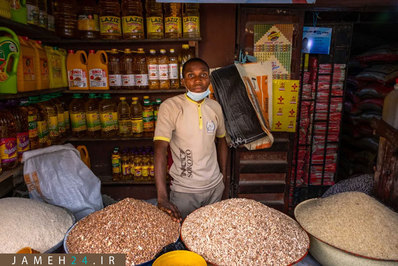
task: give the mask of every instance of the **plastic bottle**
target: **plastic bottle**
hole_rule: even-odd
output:
[[[103,97],[99,104],[100,117],[101,123],[101,133],[103,137],[111,137],[117,135],[118,131],[118,121],[117,106],[115,102],[111,100],[111,95],[109,94],[103,94]]]
[[[61,37],[66,38],[77,38],[77,23],[76,0],[70,0],[67,1],[63,0],[58,0],[54,2],[54,6],[53,12],[55,19],[55,26],[56,34]]]
[[[41,99],[40,101],[39,97],[33,97],[29,98],[30,101],[38,111],[37,114],[37,132],[39,140],[39,147],[41,148],[46,147],[51,145],[51,142],[49,138],[49,134],[47,121],[46,117],[45,112],[40,104]]]
[[[55,106],[51,100],[51,96],[50,98],[49,95],[45,95],[41,97],[41,101],[39,104],[44,112],[45,118],[47,121],[49,136],[51,143],[51,144],[55,144],[59,142],[60,138],[59,130],[58,125],[58,116],[57,111]]]
[[[121,4],[122,16],[122,21],[123,39],[144,39],[144,27],[143,12],[143,8],[141,0],[122,0]]]
[[[16,122],[14,118],[10,112],[3,106],[0,109],[0,157],[1,161],[2,169],[5,170],[11,169],[17,166],[18,162],[17,145],[17,141]]]
[[[129,180],[134,180],[134,159],[135,149],[130,149],[128,154],[129,158],[129,163],[130,175]]]
[[[159,66],[158,57],[156,56],[156,52],[154,49],[150,49],[150,54],[147,58],[148,74],[148,78],[149,80],[148,85],[149,89],[159,89],[160,85],[159,78]]]
[[[98,7],[95,0],[83,0],[80,5],[80,9],[77,15],[77,24],[78,36],[82,39],[99,39],[99,12]]]
[[[166,50],[164,49],[160,49],[160,54],[158,58],[159,68],[159,88],[162,89],[168,89],[170,88],[169,71],[169,59],[166,53]]]
[[[29,143],[28,122],[28,116],[26,108],[22,108],[14,106],[10,111],[10,112],[13,116],[16,123],[16,130],[17,146],[18,162],[21,162],[22,158],[22,155],[24,152],[29,150]]]
[[[39,21],[38,25],[43,28],[47,29],[48,25],[48,21],[47,4],[47,0],[38,0],[39,14]]]
[[[49,79],[49,69],[47,55],[41,41],[38,41],[30,40],[30,42],[35,51],[35,64],[37,64],[39,68],[40,75],[38,75],[38,80],[40,80],[40,82],[38,82],[38,89],[42,90],[43,89],[48,89],[49,87],[50,80]]]
[[[138,99],[138,97],[133,97],[132,100],[131,110],[132,122],[132,131],[133,137],[140,138],[138,137],[142,137],[143,133],[143,109]]]
[[[18,22],[23,24],[27,24],[27,14],[26,1],[22,0],[12,0],[10,1],[11,13],[11,19]]]
[[[56,47],[45,46],[48,62],[49,70],[49,77],[50,83],[49,87],[52,88],[57,88],[66,87],[68,86],[68,82],[66,66],[66,51],[67,50]]]
[[[87,136],[92,137],[99,137],[101,134],[101,125],[99,109],[99,104],[95,94],[91,93],[90,93],[88,97],[88,101],[85,102],[85,109],[87,125]]]
[[[396,129],[398,129],[398,78],[396,79],[396,83],[394,86],[394,90],[393,90],[386,96],[384,100],[382,116],[383,120]]]
[[[144,130],[143,132],[145,137],[150,137],[153,135],[154,129],[153,111],[153,107],[151,101],[149,100],[149,96],[144,96],[143,116],[143,124]]]
[[[158,98],[157,98],[154,104],[154,122],[156,126],[156,124],[158,113],[158,112],[160,105],[162,102],[162,100]]]
[[[142,154],[142,181],[146,182],[149,181],[149,159],[148,155],[146,151],[145,150]]]
[[[18,64],[17,79],[17,88],[19,92],[31,91],[35,90],[41,86],[40,82],[38,78],[40,75],[40,67],[36,60],[36,54],[35,50],[29,41],[29,37],[23,37],[19,36],[20,50],[20,59]]]
[[[102,39],[120,39],[122,31],[121,32],[120,9],[120,5],[118,0],[99,0],[100,12],[100,35]]]
[[[0,93],[17,93],[17,79],[21,79],[21,73],[18,73],[20,57],[20,47],[19,40],[17,36],[13,31],[9,29],[4,27],[0,27],[0,34],[1,32],[0,41],[0,53],[2,56],[2,62],[0,68]]]
[[[177,89],[180,87],[179,78],[178,71],[179,73],[178,62],[178,57],[176,54],[174,49],[170,49],[169,58],[169,62],[168,67],[169,71],[170,89]]]
[[[142,163],[141,154],[140,156],[139,152],[135,152],[134,157],[134,181],[135,181],[139,182],[142,181]]]
[[[105,51],[99,49],[96,53],[94,50],[90,50],[88,58],[88,64],[87,64],[89,76],[89,88],[92,90],[109,90],[108,75],[108,59]]]
[[[183,7],[183,37],[186,38],[199,38],[200,36],[200,19],[199,8],[199,4],[195,3],[185,3]]]
[[[113,181],[117,181],[121,180],[121,158],[118,147],[115,147],[112,153],[111,159],[112,167],[112,179]]]
[[[148,70],[146,58],[145,53],[143,48],[138,48],[137,55],[136,53],[135,60],[135,77],[136,87],[139,91],[140,90],[148,89]]]
[[[135,88],[134,61],[134,57],[131,50],[129,48],[125,48],[127,49],[124,49],[124,54],[121,59],[122,79],[122,88],[124,89],[131,90]]]
[[[126,101],[126,97],[120,97],[120,101],[118,105],[118,114],[119,132],[119,136],[124,137],[130,136],[132,133],[132,119],[130,109],[130,107]]]
[[[61,138],[66,137],[66,124],[64,114],[65,112],[63,104],[59,97],[63,95],[60,93],[55,93],[50,96],[52,96],[52,100],[56,108],[57,115],[58,121],[58,126],[60,137]]]
[[[150,151],[150,155],[149,168],[149,181],[152,182],[154,181],[155,174],[154,165],[154,152],[152,151]]]
[[[121,157],[122,175],[122,180],[127,180],[130,178],[131,174],[130,164],[129,159],[128,150],[126,149],[122,151]]]
[[[188,44],[183,44],[182,46],[182,50],[180,56],[180,85],[182,88],[182,79],[184,78],[183,76],[182,69],[185,62],[194,57],[194,54],[192,53]]]
[[[61,104],[64,111],[64,115],[65,131],[65,137],[66,135],[67,137],[71,130],[70,120],[69,109],[69,104],[66,104],[66,103],[63,97],[59,97],[63,95],[61,94],[63,93],[58,93],[57,95],[59,98],[58,99],[60,103]]]
[[[68,50],[67,63],[68,81],[68,85],[70,90],[89,90],[88,84],[87,77],[88,76],[87,69],[87,55],[84,50],[80,50],[75,53],[74,54],[74,50]]]
[[[47,29],[50,31],[55,32],[55,24],[54,9],[54,1],[49,1],[48,4],[47,8],[48,22]]]
[[[73,94],[72,99],[72,100],[69,105],[69,111],[70,115],[71,125],[72,136],[77,137],[81,137],[86,135],[87,129],[86,119],[86,115],[84,107],[84,102],[81,95],[79,94]]]
[[[27,118],[28,122],[28,134],[30,146],[31,151],[40,147],[38,132],[38,110],[31,101],[29,101],[21,104],[21,108],[25,108],[27,112],[28,116]]]
[[[28,24],[39,25],[39,13],[40,13],[37,0],[26,0],[27,16],[27,22]]]
[[[162,5],[161,3],[157,3],[156,0],[148,0],[145,2],[146,14],[147,36],[148,39],[162,39],[164,36],[163,18]]]
[[[182,3],[165,3],[164,6],[165,19],[164,17],[165,25],[165,38],[176,39],[181,38],[182,36],[182,28],[181,7]]]
[[[109,85],[110,89],[115,90],[121,89],[122,87],[122,80],[121,59],[121,55],[120,55],[118,50],[116,49],[110,49],[112,50],[108,52],[108,61],[109,81]]]

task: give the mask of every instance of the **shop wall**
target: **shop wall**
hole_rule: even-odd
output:
[[[236,16],[236,5],[228,4],[203,4],[201,7],[201,31],[202,41],[199,42],[199,53],[202,58],[207,61],[210,67],[218,67],[227,65],[233,63],[235,50]]]

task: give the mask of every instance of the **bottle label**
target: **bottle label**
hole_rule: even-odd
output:
[[[143,132],[143,120],[141,119],[133,119],[132,122],[132,130],[133,134],[139,134]]]
[[[47,143],[48,139],[48,130],[47,121],[39,121],[37,122],[38,130],[39,143],[43,144]]]
[[[100,16],[100,31],[101,35],[116,36],[120,36],[121,34],[121,28],[120,17],[112,16]]]
[[[110,112],[108,113],[101,113],[100,117],[101,119],[101,125],[102,129],[104,132],[111,131],[117,129],[117,122],[118,124],[117,116],[117,112]]]
[[[74,132],[78,132],[87,130],[86,121],[86,117],[85,113],[81,112],[82,113],[76,113],[70,114],[72,130]]]
[[[40,10],[39,13],[39,25],[40,27],[47,28],[48,22],[48,16],[46,11],[42,10]]]
[[[131,86],[135,86],[135,78],[134,76],[136,75],[130,74],[124,74],[126,75],[122,75],[122,86],[126,87]]]
[[[125,135],[130,134],[131,132],[131,120],[130,120],[122,119],[124,120],[119,120],[119,133]]]
[[[159,79],[162,80],[169,80],[168,65],[169,64],[159,64]]]
[[[123,33],[135,33],[142,34],[144,33],[143,18],[144,17],[138,16],[123,16],[122,19],[122,23]]]
[[[39,8],[37,6],[29,4],[26,4],[27,12],[27,23],[31,24],[35,24],[38,25],[39,21]]]
[[[107,87],[107,78],[106,71],[102,69],[91,69],[89,70],[90,82],[90,87]]]
[[[137,177],[141,177],[142,175],[142,167],[138,165],[134,166],[134,176]]]
[[[143,126],[144,132],[152,132],[154,128],[153,115],[153,111],[151,110],[144,110],[143,113]]]
[[[17,139],[15,138],[2,138],[0,141],[0,150],[1,162],[4,163],[9,163],[13,162],[17,160]]]
[[[136,74],[135,77],[136,86],[148,86],[148,74]]]
[[[29,150],[29,136],[28,132],[19,132],[21,133],[17,133],[17,148],[18,154],[22,154],[24,152]]]
[[[148,70],[149,80],[159,80],[159,68],[157,64],[148,64]]]
[[[148,177],[149,175],[149,166],[145,165],[143,166],[142,167],[142,177]]]
[[[122,163],[122,172],[123,176],[125,176],[130,175],[131,171],[130,169],[130,165],[126,163]]]
[[[87,124],[87,130],[91,132],[93,132],[101,130],[101,126],[100,117],[99,113],[88,113],[86,114]]]
[[[48,63],[47,59],[41,58],[40,61],[40,66],[41,76],[42,80],[49,80],[49,74]]]
[[[65,132],[66,131],[65,126],[65,120],[64,115],[63,113],[59,113],[57,116],[58,120],[58,127],[59,131],[61,134]]]
[[[34,62],[33,57],[28,56],[24,56],[22,57],[23,69],[23,77],[25,81],[32,81],[36,80],[34,69]]]
[[[149,170],[149,174],[152,178],[153,177],[155,176],[154,165],[150,165]]]
[[[109,83],[111,87],[118,87],[122,86],[122,75],[118,74],[109,74]]]
[[[178,64],[173,64],[175,63],[168,65],[169,69],[169,77],[170,75],[169,79],[171,80],[178,79]]]
[[[50,137],[55,137],[59,136],[58,121],[58,117],[56,116],[49,116],[48,119],[48,128]]]
[[[180,35],[182,31],[181,28],[181,18],[179,17],[165,17],[165,33],[176,33]]]
[[[29,138],[36,138],[38,136],[38,132],[37,117],[36,115],[29,115],[28,118],[28,126]]]
[[[68,71],[69,85],[69,87],[76,87],[83,88],[87,87],[87,80],[86,71],[85,71],[82,69],[73,69]]]
[[[121,168],[120,161],[120,156],[118,155],[112,155],[112,170],[113,174],[117,174],[121,173],[121,171],[120,166]]]
[[[78,30],[83,31],[98,31],[99,26],[98,25],[98,15],[94,14],[80,14],[82,15],[78,15],[77,21],[78,25]]]
[[[183,18],[183,32],[186,33],[194,33],[199,34],[200,32],[200,26],[199,17],[197,16],[188,16]]]
[[[65,110],[64,112],[65,126],[68,130],[70,127],[70,120],[69,111]]]
[[[155,17],[147,17],[147,32],[148,34],[157,33],[162,33],[164,32],[163,25],[163,18],[161,17],[157,17],[153,16]]]

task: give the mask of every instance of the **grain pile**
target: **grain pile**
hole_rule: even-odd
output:
[[[305,255],[309,246],[309,239],[307,234],[294,220],[280,212],[253,200],[245,199],[229,199],[210,205],[201,208],[188,215],[182,226],[181,233],[181,238],[189,249],[201,255],[210,263],[220,265],[287,265],[297,261]]]
[[[172,220],[168,215],[151,204],[138,200],[128,198],[91,214],[80,221],[76,225],[70,232],[67,238],[67,246],[69,253],[119,253],[126,254],[126,265],[133,265],[142,263],[151,260],[165,246],[176,241],[179,235],[179,223]]]
[[[65,209],[55,206],[34,200],[23,198],[0,198],[0,253],[15,253],[24,247],[30,247],[42,253],[50,249],[62,241],[66,232],[72,225],[74,221],[72,217]]]
[[[309,201],[308,204],[299,205],[295,210],[296,218],[305,230],[319,239],[331,245],[353,253],[373,258],[392,260],[398,260],[398,214],[389,209],[370,196],[360,192],[347,192],[334,195],[326,198]]]

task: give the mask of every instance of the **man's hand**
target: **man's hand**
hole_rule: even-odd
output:
[[[177,222],[181,222],[182,220],[181,215],[177,207],[172,203],[168,200],[158,200],[158,205],[157,205],[159,209],[165,212],[172,217],[173,220]]]

